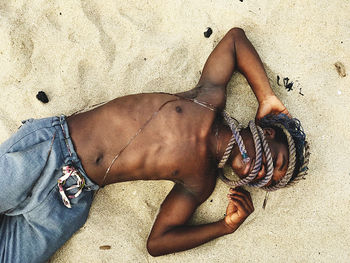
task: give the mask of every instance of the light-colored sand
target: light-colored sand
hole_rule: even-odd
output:
[[[243,27],[263,59],[274,89],[293,115],[302,121],[312,147],[309,178],[293,188],[271,194],[266,210],[262,210],[264,191],[251,189],[256,210],[235,233],[215,240],[195,249],[158,258],[149,256],[144,245],[160,204],[173,184],[168,182],[132,182],[106,187],[96,196],[87,224],[53,256],[53,262],[350,262],[350,195],[350,81],[350,2],[345,0],[326,1],[264,0],[257,1],[239,0],[196,1],[94,0],[70,1],[20,0],[14,1],[0,0],[0,143],[16,130],[23,118],[44,117],[63,113],[67,115],[89,105],[130,93],[158,91],[178,92],[191,88],[197,81],[204,62],[217,42],[230,27],[237,26]],[[233,78],[229,90],[228,110],[243,123],[254,117],[257,105],[245,79],[237,73]],[[225,211],[227,187],[219,182],[212,196],[197,210],[193,222],[209,222],[222,218]],[[276,84],[276,75],[289,78],[296,83],[290,93]],[[34,97],[41,89],[48,94],[50,102],[44,105]],[[348,72],[344,78],[339,75],[334,64],[340,61]],[[214,29],[210,39],[202,37],[207,25]],[[112,246],[110,250],[99,250],[102,245]]]

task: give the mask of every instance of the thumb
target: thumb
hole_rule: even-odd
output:
[[[257,114],[256,112],[255,120],[257,121],[261,119],[263,117],[260,109],[259,108]]]
[[[226,210],[226,214],[228,215],[236,212],[237,211],[237,207],[235,206],[233,201],[232,201],[230,198],[229,203]]]

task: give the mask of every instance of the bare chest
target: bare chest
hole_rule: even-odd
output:
[[[141,97],[129,102],[111,104],[93,115],[94,121],[88,121],[80,126],[89,126],[88,131],[72,136],[76,144],[78,153],[89,176],[96,182],[100,183],[107,170],[109,174],[106,183],[112,183],[133,180],[155,180],[159,179],[184,180],[191,175],[203,172],[210,162],[210,156],[208,150],[208,140],[215,114],[207,109],[188,101],[180,100],[172,100],[159,110],[158,106],[172,98],[150,99]]]
[[[166,108],[147,124],[132,141],[119,157],[118,163],[112,171],[115,180],[132,180],[136,179],[151,180],[163,179],[176,180],[184,180],[184,177],[202,172],[210,161],[210,154],[208,150],[209,135],[211,129],[211,125],[208,121],[203,121],[203,116],[197,116],[192,112],[186,112],[186,106],[182,105],[173,105],[173,107]]]

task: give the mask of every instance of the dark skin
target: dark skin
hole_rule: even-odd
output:
[[[227,33],[208,58],[197,86],[193,89],[179,94],[184,97],[192,98],[212,104],[217,108],[216,113],[191,101],[164,94],[143,94],[131,95],[115,99],[96,109],[69,117],[68,124],[73,142],[87,174],[95,182],[100,185],[136,180],[170,180],[176,183],[162,204],[148,239],[147,248],[151,255],[157,256],[193,248],[220,236],[234,232],[254,210],[253,204],[249,193],[241,188],[229,190],[226,216],[221,220],[208,224],[192,226],[187,224],[197,207],[209,197],[215,187],[217,176],[217,165],[224,152],[232,133],[219,117],[226,104],[226,87],[234,71],[239,71],[246,77],[256,96],[259,106],[256,117],[260,118],[268,114],[281,113],[290,114],[271,89],[260,58],[242,29],[234,28]],[[288,164],[288,151],[286,145],[274,141],[275,131],[271,127],[263,130],[270,146],[275,165],[272,181],[277,181],[285,174]],[[238,176],[243,177],[249,174],[254,162],[255,152],[251,134],[248,129],[243,129],[242,134],[251,161],[244,165],[238,149],[235,145],[228,162]],[[158,110],[161,105],[170,100],[175,100],[166,104],[161,110],[135,138],[114,163],[107,177],[103,179],[106,171],[115,156],[137,132],[151,115]],[[258,178],[265,176],[265,157]]]

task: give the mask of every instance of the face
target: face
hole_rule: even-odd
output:
[[[277,182],[284,176],[287,170],[288,166],[288,154],[289,156],[287,145],[284,144],[275,140],[275,129],[270,128],[263,129],[265,137],[269,145],[273,161],[274,167],[273,176],[269,183],[265,186],[268,186]],[[251,160],[246,164],[243,163],[243,159],[239,151],[238,147],[235,147],[231,155],[231,166],[234,172],[241,178],[246,177],[250,172],[254,166],[255,160],[255,150],[254,143],[251,132],[246,128],[241,131],[241,135],[243,139],[247,152]],[[265,154],[263,152],[262,164],[261,169],[256,177],[253,181],[254,183],[265,176],[267,171],[266,172],[267,163]]]

